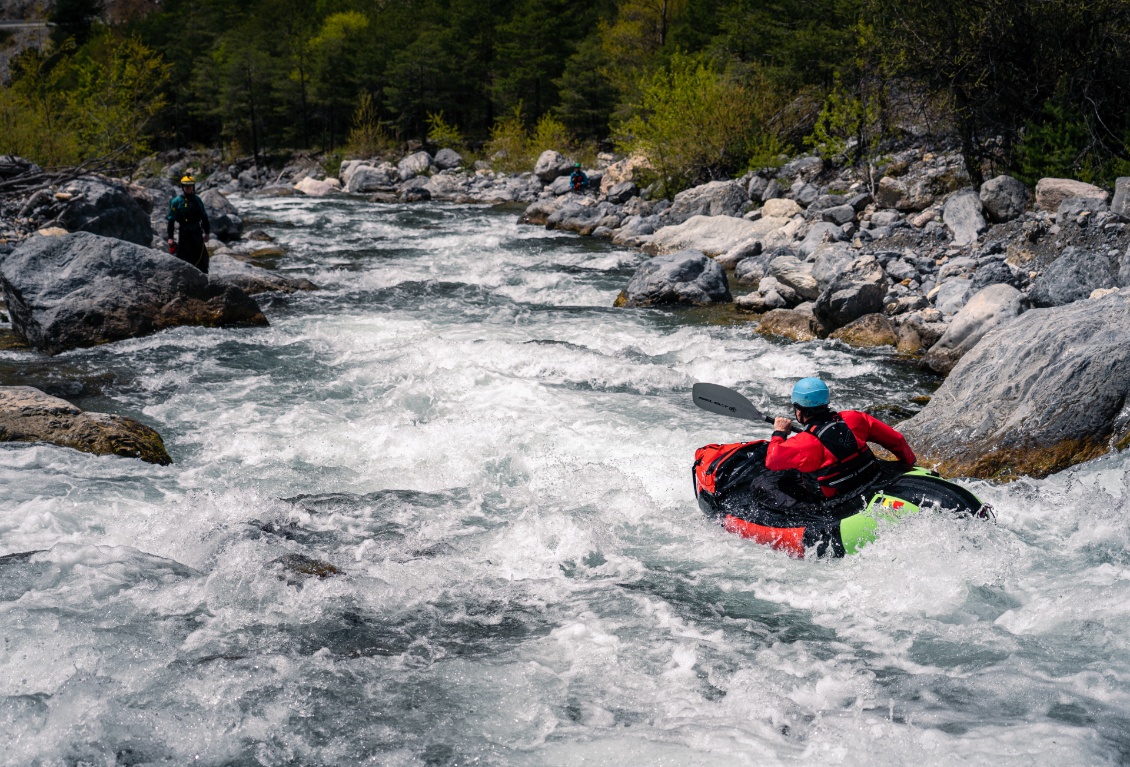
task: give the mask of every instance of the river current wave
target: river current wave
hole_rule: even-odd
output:
[[[456,206],[382,206],[358,201],[245,198],[236,204],[290,250],[276,266],[319,283],[321,291],[264,299],[269,329],[180,329],[47,359],[25,352],[0,352],[2,382],[32,384],[84,407],[136,416],[162,433],[175,464],[163,467],[36,444],[0,448],[0,556],[0,574],[0,765],[379,765],[1112,764],[1130,762],[1130,527],[1130,463],[1116,454],[1042,481],[966,484],[999,513],[996,525],[924,515],[890,528],[858,556],[839,561],[795,560],[727,534],[704,519],[694,503],[689,464],[699,445],[765,436],[758,426],[708,415],[691,405],[690,386],[701,379],[739,388],[767,412],[780,412],[796,377],[824,375],[839,405],[905,415],[932,383],[890,357],[826,343],[778,344],[712,311],[616,310],[610,306],[642,256],[599,242],[517,225],[515,212]],[[311,559],[342,571],[325,579],[300,572]]]

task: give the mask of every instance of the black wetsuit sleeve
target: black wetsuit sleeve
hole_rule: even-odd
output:
[[[174,239],[176,216],[172,201],[170,203],[169,212],[167,216],[167,239]]]

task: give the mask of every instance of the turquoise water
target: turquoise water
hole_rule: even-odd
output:
[[[0,562],[0,765],[76,765],[837,764],[1115,764],[1130,760],[1130,588],[1127,461],[1117,455],[1047,480],[970,487],[998,510],[996,526],[926,515],[889,530],[859,556],[843,561],[795,561],[722,532],[697,512],[689,480],[693,449],[703,444],[765,435],[758,426],[705,414],[691,405],[690,386],[698,379],[738,387],[768,412],[780,411],[797,376],[824,375],[842,406],[905,408],[932,383],[884,357],[826,344],[777,344],[705,314],[610,308],[641,256],[606,244],[517,225],[515,212],[451,206],[378,206],[357,200],[249,199],[236,204],[291,251],[277,266],[322,285],[319,292],[263,299],[270,329],[183,329],[48,359],[21,352],[0,353],[2,382],[35,384],[87,408],[132,414],[161,431],[175,463],[167,468],[40,445],[0,447],[0,553],[43,552]],[[287,574],[276,560],[291,553],[333,564],[344,574],[322,580]]]

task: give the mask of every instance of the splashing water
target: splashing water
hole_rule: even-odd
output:
[[[825,375],[841,407],[905,406],[930,383],[884,356],[821,343],[778,345],[706,311],[674,312],[609,308],[641,256],[594,241],[516,225],[514,213],[471,208],[381,206],[345,200],[245,199],[239,204],[291,250],[280,266],[320,283],[320,292],[264,299],[269,330],[181,329],[49,359],[8,351],[0,359],[4,382],[37,385],[86,407],[135,415],[160,430],[176,463],[166,468],[39,445],[0,448],[0,553],[41,552],[0,559],[0,765],[114,765],[781,764],[1097,764],[1130,760],[1130,586],[1127,460],[1117,454],[1044,481],[970,486],[1000,514],[997,526],[924,515],[887,530],[858,556],[842,561],[797,561],[729,535],[702,518],[694,503],[689,470],[694,449],[702,444],[764,436],[760,427],[695,410],[688,392],[697,379],[738,387],[768,412],[780,411],[797,376]],[[302,556],[338,568],[333,578],[302,574]]]

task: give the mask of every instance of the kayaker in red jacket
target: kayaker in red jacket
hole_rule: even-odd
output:
[[[851,410],[836,412],[829,408],[830,396],[827,385],[818,378],[804,378],[793,387],[792,399],[797,419],[806,429],[789,439],[790,419],[781,417],[774,421],[774,431],[767,450],[765,465],[771,471],[795,469],[813,476],[827,497],[848,494],[865,486],[879,474],[883,464],[871,451],[868,442],[879,444],[894,454],[900,462],[913,466],[917,459],[904,437],[891,427],[864,413]]]

